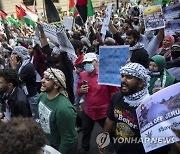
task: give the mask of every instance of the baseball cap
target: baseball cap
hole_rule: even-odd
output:
[[[88,53],[84,55],[84,59],[83,62],[90,62],[94,60],[96,60],[97,62],[98,59],[96,54],[94,53]]]

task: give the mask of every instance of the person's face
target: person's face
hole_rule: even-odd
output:
[[[86,64],[89,65],[93,65],[93,69],[92,72],[89,73],[91,73],[95,71],[98,65],[98,62],[95,60],[94,60],[90,62],[85,62],[84,64],[84,68]]]
[[[171,55],[173,59],[179,58],[180,56],[180,47],[172,47],[171,50]]]
[[[53,65],[54,64],[58,64],[60,61],[59,54],[52,53],[51,55],[52,57],[51,56],[52,60]]]
[[[100,23],[97,27],[97,31],[100,32],[102,27],[102,25]]]
[[[132,35],[128,36],[127,34],[125,42],[126,45],[130,45],[130,47],[134,46],[137,42],[137,41]]]
[[[116,24],[120,21],[119,20],[118,18],[114,18],[114,24]]]
[[[122,76],[121,81],[121,91],[123,95],[128,96],[126,95],[131,95],[141,90],[143,86],[142,80],[139,79],[130,75],[124,74],[120,75]]]
[[[149,69],[150,71],[154,72],[158,72],[158,67],[155,62],[151,61],[150,60]]]
[[[4,42],[5,40],[3,34],[0,34],[0,42]]]
[[[7,91],[8,89],[8,84],[3,77],[0,77],[0,91]]]
[[[126,23],[124,23],[123,26],[124,30],[126,31],[130,30],[130,28],[128,24]]]
[[[50,55],[55,58],[58,58],[59,56],[59,54],[53,53]]]
[[[41,79],[42,86],[41,84],[41,89],[39,89],[43,92],[50,93],[55,89],[55,85],[54,81],[45,75],[44,74],[42,81]]]
[[[170,39],[166,38],[164,38],[163,43],[164,48],[166,48],[170,47],[171,43]]]
[[[32,54],[33,53],[33,49],[32,45],[29,45],[28,48],[29,54]]]
[[[10,58],[10,54],[8,53],[4,53],[2,54],[3,58],[8,58],[9,59]]]
[[[15,53],[12,53],[11,56],[11,58],[16,58],[17,62],[22,62],[22,58],[17,55],[19,54]]]

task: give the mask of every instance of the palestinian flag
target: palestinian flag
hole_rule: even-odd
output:
[[[34,21],[33,21],[29,15],[27,15],[24,9],[16,5],[16,13],[17,17],[21,22],[22,23],[28,25],[26,26],[30,26],[34,28],[36,27],[36,25]]]
[[[69,10],[70,12],[74,12],[74,15],[77,7],[77,9],[79,13],[79,14],[83,20],[84,24],[86,22],[87,18],[87,17],[95,15],[94,14],[94,12],[92,2],[91,0],[69,0]]]
[[[37,13],[34,12],[27,7],[26,7],[24,3],[23,4],[22,2],[20,7],[16,5],[16,13],[17,17],[22,23],[28,25],[26,26],[30,26],[34,28],[36,27],[35,21],[36,22],[38,20],[38,16]]]
[[[52,0],[44,0],[45,4],[46,14],[48,22],[48,23],[59,22],[60,22],[60,19],[59,14]]]
[[[75,8],[76,1],[74,0],[69,0],[69,12],[73,12],[73,14],[76,10],[76,6]]]
[[[88,14],[87,12],[88,17],[93,16],[94,15],[94,11],[93,7],[92,2],[91,0],[88,0],[87,8],[88,10]]]
[[[20,7],[24,10],[26,14],[32,21],[37,22],[38,20],[38,14],[37,13],[33,11],[29,8],[22,2],[21,1]]]
[[[24,10],[20,7],[16,5],[15,7],[16,11],[16,15],[19,20],[22,20],[23,18],[26,14]]]
[[[13,18],[12,17],[7,15],[4,11],[0,10],[0,14],[2,17],[4,19],[9,23],[15,24],[14,25],[17,29],[19,26],[19,25],[18,21]]]

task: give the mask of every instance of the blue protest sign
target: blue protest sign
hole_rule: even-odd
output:
[[[127,59],[128,59],[130,54],[129,53],[129,47],[128,45],[125,45],[121,46],[100,46],[99,51],[99,73],[98,84],[109,85],[120,86],[120,77],[121,79],[120,72],[120,68],[126,64]]]

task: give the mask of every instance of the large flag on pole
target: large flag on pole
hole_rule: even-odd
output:
[[[22,1],[20,5],[21,7],[25,12],[28,17],[35,22],[39,21],[38,20],[38,14],[37,13],[33,11],[29,8],[28,8]]]
[[[76,5],[77,0],[69,0],[69,12],[72,12],[74,17],[75,17],[79,14],[77,10]]]
[[[87,18],[87,17],[95,15],[94,14],[92,2],[91,0],[77,0],[76,7],[80,15],[83,20],[84,24],[86,22]]]
[[[69,0],[69,12],[73,12],[74,13],[76,9],[76,6],[75,8],[76,4],[76,1],[74,0]]]
[[[44,0],[45,4],[46,14],[48,22],[49,23],[55,22],[59,22],[60,20],[60,18],[57,10],[52,1],[53,0]]]
[[[86,22],[87,18],[87,0],[77,0],[76,7],[79,13],[79,14],[81,17],[84,23]]]
[[[20,7],[16,5],[15,7],[16,11],[16,15],[19,20],[23,19],[23,18],[26,14],[24,10]]]
[[[3,18],[4,19],[9,23],[11,23],[15,25],[15,27],[19,27],[19,25],[18,21],[13,18],[5,13],[4,11],[0,10],[0,14]]]
[[[30,26],[34,28],[36,27],[36,25],[32,18],[32,16],[29,16],[23,8],[16,5],[16,13],[17,17],[22,23],[28,25],[26,26]]]
[[[88,10],[87,9],[88,13],[87,12],[88,17],[89,17],[94,15],[94,11],[93,7],[92,2],[91,0],[88,0],[87,8]]]

